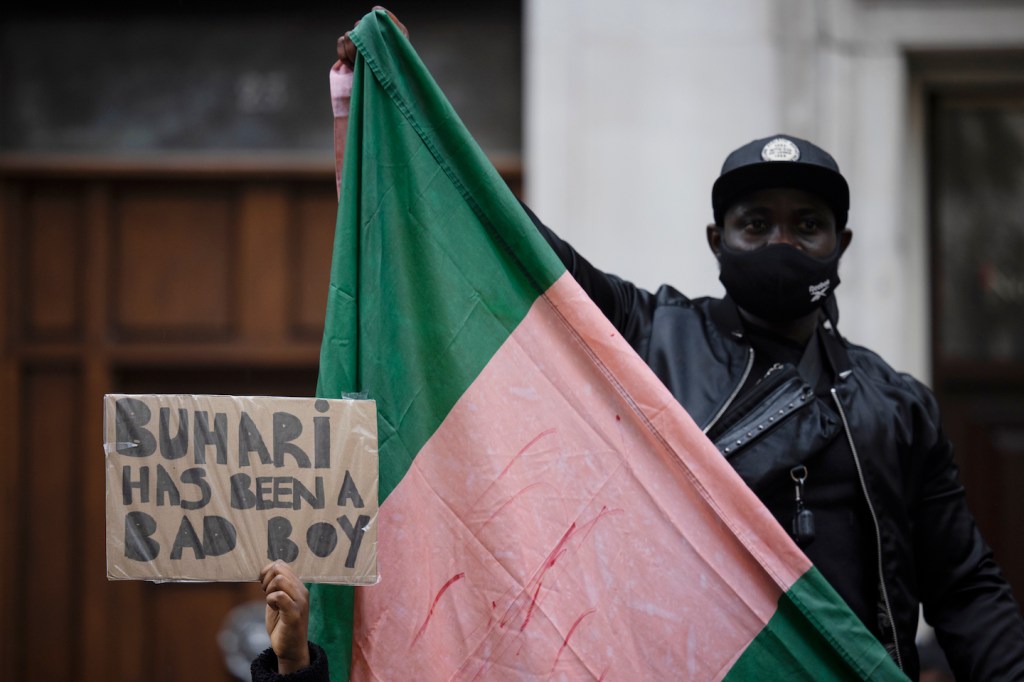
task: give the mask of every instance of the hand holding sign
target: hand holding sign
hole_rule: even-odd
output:
[[[278,560],[264,567],[260,574],[260,581],[266,595],[266,625],[273,649],[277,657],[279,674],[287,674],[309,666],[310,662],[307,634],[309,610],[308,592],[303,583],[298,579],[285,562]]]

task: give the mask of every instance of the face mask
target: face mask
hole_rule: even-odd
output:
[[[840,249],[838,243],[834,253],[825,259],[817,259],[788,244],[774,244],[751,251],[737,251],[726,246],[723,241],[719,257],[720,279],[729,295],[740,307],[768,322],[789,322],[805,316],[821,306],[839,283],[838,268]]]

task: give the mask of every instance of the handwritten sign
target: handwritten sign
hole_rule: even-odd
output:
[[[223,581],[255,581],[262,566],[275,559],[286,560],[301,579],[311,582],[370,584],[377,582],[376,556],[378,492],[378,458],[375,402],[367,400],[332,400],[304,398],[112,394],[104,397],[104,424],[106,463],[107,578],[112,579]]]

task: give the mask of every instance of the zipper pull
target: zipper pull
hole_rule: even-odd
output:
[[[811,544],[815,538],[815,529],[813,512],[805,508],[803,496],[805,482],[808,476],[807,466],[799,465],[791,469],[790,475],[795,484],[795,500],[796,508],[792,523],[791,535],[799,547],[805,547]]]

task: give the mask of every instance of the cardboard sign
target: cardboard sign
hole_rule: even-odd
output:
[[[376,553],[378,497],[378,458],[375,402],[367,400],[331,400],[302,398],[117,394],[104,397],[104,425],[106,461],[107,578],[113,579],[213,581],[256,581],[261,568],[272,560],[283,559],[304,582],[359,584],[377,583]]]

